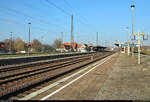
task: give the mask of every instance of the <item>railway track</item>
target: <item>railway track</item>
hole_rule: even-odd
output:
[[[34,62],[38,61],[42,61],[52,59],[50,60],[55,59],[67,57],[84,55],[89,54],[96,53],[94,52],[89,52],[87,53],[78,53],[66,54],[52,55],[37,56],[30,56],[24,57],[10,58],[6,58],[0,59],[0,68],[5,66],[16,65],[21,64]]]
[[[0,74],[1,72],[0,78],[3,73],[5,74],[7,74],[3,72],[5,72],[17,70],[21,69],[19,70],[24,70],[26,68],[31,67],[29,68],[35,67],[41,65],[39,66],[45,65],[43,66],[47,65],[49,66],[49,65],[54,63],[57,62],[63,62],[65,60],[66,61],[71,60],[75,58],[79,58],[83,56],[83,57],[86,56],[88,55],[80,55],[81,56],[68,57],[56,59],[50,60],[39,61],[35,62],[27,63],[23,64],[15,65],[8,66],[0,67]],[[91,54],[87,54],[89,55]]]
[[[106,53],[100,53],[84,55],[71,57],[57,60],[48,61],[44,61],[40,63],[31,64],[31,65],[18,66],[14,67],[15,66],[8,68],[9,67],[5,68],[5,67],[0,69],[1,74],[0,77],[0,98],[6,97],[13,93],[17,92],[25,88],[30,87],[31,87],[36,84],[52,79],[70,72],[78,68],[80,68],[86,65],[113,54],[113,52],[108,52]]]

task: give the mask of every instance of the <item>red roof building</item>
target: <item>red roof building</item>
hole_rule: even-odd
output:
[[[78,45],[78,44],[74,42],[75,43],[65,43],[63,44],[63,48],[65,48],[67,50],[73,49],[77,49]]]
[[[5,43],[4,42],[0,42],[0,49],[4,49],[5,47]]]

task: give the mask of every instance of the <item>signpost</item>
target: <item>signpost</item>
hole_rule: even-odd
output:
[[[131,40],[136,40],[136,36],[137,37],[137,41],[138,53],[138,64],[142,63],[141,62],[141,58],[140,56],[141,48],[140,50],[141,41],[140,43],[141,39],[141,35],[143,39],[141,40],[148,40],[148,35],[145,35],[144,32],[140,32],[142,33],[138,32],[139,33],[134,32],[135,33],[131,36]]]

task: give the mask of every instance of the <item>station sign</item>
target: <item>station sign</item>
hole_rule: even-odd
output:
[[[120,47],[128,47],[128,44],[120,44]],[[130,47],[136,47],[138,45],[136,44],[129,44]]]
[[[130,39],[133,40],[138,40],[138,35],[135,31],[134,34],[130,36]],[[140,39],[144,40],[148,40],[148,35],[147,35],[143,32],[140,33],[141,36],[140,37],[142,36],[142,38]]]

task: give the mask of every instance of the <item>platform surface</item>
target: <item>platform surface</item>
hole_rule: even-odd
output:
[[[106,80],[103,85],[100,89],[96,97],[95,96],[95,100],[150,100],[150,57],[146,56],[141,56],[141,63],[139,66],[137,63],[137,56],[129,56],[126,54],[120,54],[120,56],[112,67],[113,70],[112,71],[109,76]]]

